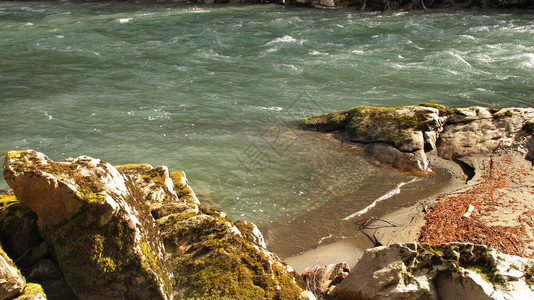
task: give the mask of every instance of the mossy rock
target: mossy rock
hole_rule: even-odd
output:
[[[27,283],[21,295],[13,299],[14,300],[31,300],[42,299],[46,299],[47,297],[43,289],[40,284],[34,283]]]
[[[191,203],[199,203],[199,202],[194,192],[190,186],[187,180],[185,173],[182,171],[176,171],[169,173],[172,180],[174,185],[174,189],[178,196],[181,201],[185,201]]]
[[[339,130],[343,130],[345,135],[349,140],[357,142],[382,142],[391,143],[400,148],[403,144],[409,144],[415,142],[412,137],[418,132],[435,130],[442,125],[437,118],[445,118],[454,112],[450,109],[440,104],[423,103],[416,106],[405,106],[385,108],[383,107],[361,106],[355,107],[347,110],[312,116],[304,121],[303,129],[314,129],[325,132]]]
[[[49,245],[68,283],[79,298],[104,298],[108,299],[121,298],[168,299],[172,293],[171,276],[165,262],[163,245],[148,205],[137,187],[121,173],[108,163],[87,157],[81,157],[61,162],[54,162],[44,155],[34,151],[30,150],[7,154],[4,168],[6,180],[12,187],[17,197],[35,211],[39,217],[41,234]]]
[[[287,266],[267,251],[262,249],[239,233],[233,232],[233,227],[229,220],[206,215],[201,216],[173,224],[174,229],[162,232],[166,242],[174,245],[175,251],[172,256],[171,264],[175,274],[175,297],[179,299],[296,299],[302,291],[301,282],[298,275],[288,270]]]
[[[496,263],[489,248],[485,246],[462,243],[448,243],[444,244],[431,245],[425,244],[419,244],[422,250],[421,253],[429,252],[432,256],[432,264],[436,265],[440,262],[448,262],[450,267],[451,271],[459,272],[461,268],[478,273],[486,281],[493,284],[501,282],[498,276],[496,276]],[[414,265],[412,269],[422,268],[422,265]]]
[[[0,299],[8,299],[18,295],[22,292],[25,285],[25,279],[21,274],[19,270],[15,265],[13,261],[4,251],[0,243]]]
[[[335,112],[312,116],[308,118],[301,124],[304,129],[310,129],[317,130],[323,132],[329,132],[339,130],[343,130],[349,120],[349,111],[339,111]]]

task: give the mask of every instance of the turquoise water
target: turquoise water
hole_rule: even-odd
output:
[[[375,167],[353,149],[325,135],[297,130],[294,122],[312,114],[362,105],[393,106],[426,102],[437,102],[453,107],[475,105],[495,106],[532,106],[534,102],[534,14],[530,12],[457,12],[363,13],[347,11],[298,9],[275,6],[223,6],[153,5],[10,2],[0,2],[0,156],[13,149],[36,149],[58,160],[85,154],[117,164],[143,162],[186,171],[192,186],[206,205],[224,210],[234,219],[241,218],[256,222],[262,227],[273,245],[282,240],[309,248],[341,226],[352,228],[352,221],[342,221],[344,217],[362,209],[403,182],[410,182],[414,177]],[[404,188],[417,192],[443,181],[444,175],[407,184]],[[384,200],[376,209],[383,212],[393,206]],[[2,179],[0,189],[9,188]],[[293,225],[300,219],[308,224]]]

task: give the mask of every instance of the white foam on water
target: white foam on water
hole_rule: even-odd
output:
[[[533,68],[534,66],[534,53],[529,53],[522,55],[522,59],[523,58],[526,60],[521,64],[529,68]]]
[[[418,178],[415,178],[408,182],[401,182],[397,187],[392,190],[389,191],[385,194],[374,201],[369,205],[363,209],[352,214],[342,219],[344,220],[348,220],[353,218],[357,216],[360,216],[364,214],[374,207],[380,202],[390,198],[400,193],[401,189],[401,187],[407,184],[415,182]]]
[[[445,53],[449,54],[454,57],[458,59],[461,62],[470,67],[472,67],[472,65],[463,58],[463,57],[456,53],[452,51],[445,51]]]
[[[327,239],[331,238],[333,235],[334,234],[330,234],[321,238],[320,239],[318,242],[319,246],[321,244]]]
[[[297,40],[291,36],[289,35],[284,35],[283,37],[277,38],[274,39],[267,43],[269,45],[281,43],[284,43],[297,42]]]
[[[274,106],[270,107],[258,106],[256,106],[257,108],[262,110],[277,111],[282,111],[283,109],[282,107],[278,107]]]

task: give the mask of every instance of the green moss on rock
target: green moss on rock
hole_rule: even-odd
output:
[[[196,197],[193,191],[185,179],[185,173],[182,171],[175,171],[170,173],[170,176],[172,180],[174,185],[174,189],[178,196],[181,201],[191,202],[195,202]]]
[[[349,111],[339,111],[335,112],[318,115],[315,115],[308,118],[303,122],[302,127],[305,129],[315,129],[324,132],[326,132],[338,130],[342,130],[346,125],[349,119]]]
[[[5,194],[0,194],[0,209],[6,208],[13,204],[18,203],[19,203],[16,197],[13,193],[7,193]]]
[[[211,239],[194,243],[189,251],[185,251],[179,255],[175,255],[172,262],[176,276],[175,288],[178,292],[175,296],[186,299],[293,299],[302,291],[293,281],[296,276],[292,276],[284,270],[277,270],[276,266],[272,269],[268,262],[269,258],[238,236],[225,239]]]
[[[435,256],[433,258],[435,264],[440,261],[449,262],[452,269],[457,271],[461,268],[478,273],[486,281],[493,284],[501,282],[496,274],[496,264],[491,255],[487,254],[489,250],[486,246],[469,244],[451,243],[446,244],[431,245],[425,244],[420,244],[423,250],[428,252]],[[416,266],[416,268],[420,268],[422,266]]]
[[[350,135],[359,135],[364,136],[379,129],[382,130],[382,137],[388,139],[394,139],[398,137],[400,132],[409,129],[424,131],[429,130],[439,125],[432,123],[432,119],[428,116],[433,112],[425,108],[432,108],[437,109],[440,116],[446,116],[454,113],[451,109],[439,104],[424,103],[416,106],[384,107],[360,106],[343,111],[339,111],[320,115],[315,115],[305,120],[303,128],[308,129],[316,129],[320,131],[331,131],[344,129]]]
[[[125,261],[125,253],[132,251],[134,229],[124,222],[117,222],[105,228],[101,228],[91,223],[86,214],[80,214],[65,224],[47,234],[54,247],[54,251],[64,275],[71,281],[76,283],[76,290],[85,294],[98,294],[99,288],[124,273],[124,269],[134,270],[141,267],[141,261]]]
[[[13,261],[4,251],[2,246],[0,243],[0,297],[8,299],[21,293],[26,283],[25,280],[20,271],[15,265]]]
[[[432,103],[423,103],[416,105],[422,107],[427,107],[434,108],[438,109],[440,117],[441,116],[446,116],[451,115],[454,113],[452,109],[446,106],[440,104]]]
[[[269,253],[261,249],[253,242],[252,235],[253,227],[238,221],[242,226],[238,226],[225,217],[224,213],[206,208],[200,205],[198,212],[189,210],[179,213],[168,215],[157,220],[167,250],[173,249],[170,263],[175,275],[174,290],[176,299],[295,299],[303,289],[294,282],[300,277],[293,272],[288,272],[284,264],[269,257]],[[239,232],[242,228],[246,232]]]
[[[46,298],[46,295],[41,285],[36,283],[27,283],[25,286],[22,294],[14,299],[12,300],[20,300],[33,299],[37,299],[35,298],[41,294],[42,298]]]

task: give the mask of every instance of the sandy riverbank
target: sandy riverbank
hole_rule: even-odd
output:
[[[432,168],[445,170],[450,176],[448,183],[432,196],[423,198],[408,207],[403,207],[387,213],[381,216],[379,220],[368,222],[368,229],[364,230],[370,237],[374,237],[382,244],[386,245],[398,242],[412,242],[417,240],[420,230],[424,224],[424,213],[422,212],[424,204],[442,194],[458,190],[467,186],[465,183],[467,178],[462,169],[458,164],[448,160],[443,159],[434,154],[430,154],[429,158]],[[306,269],[345,261],[352,267],[355,265],[364,253],[366,249],[375,246],[370,238],[363,234],[344,239],[323,245],[295,256],[285,258],[283,259],[298,272],[303,273]]]
[[[530,257],[534,254],[534,239],[532,234],[534,225],[534,178],[533,165],[520,154],[516,152],[505,152],[492,155],[472,157],[467,160],[474,166],[474,177],[467,181],[468,177],[457,163],[439,158],[435,155],[428,156],[432,166],[447,169],[451,175],[451,182],[440,194],[420,200],[415,204],[383,215],[380,219],[368,222],[363,232],[384,246],[399,242],[424,241],[434,243],[457,241],[486,244],[507,253]],[[362,235],[362,237],[343,240],[321,246],[300,255],[284,259],[300,273],[308,268],[346,261],[352,268],[365,252],[365,247],[370,248],[374,246],[369,238]],[[433,226],[442,226],[437,231],[432,229]],[[442,207],[449,208],[454,211],[448,211]],[[432,218],[445,218],[436,221]]]

